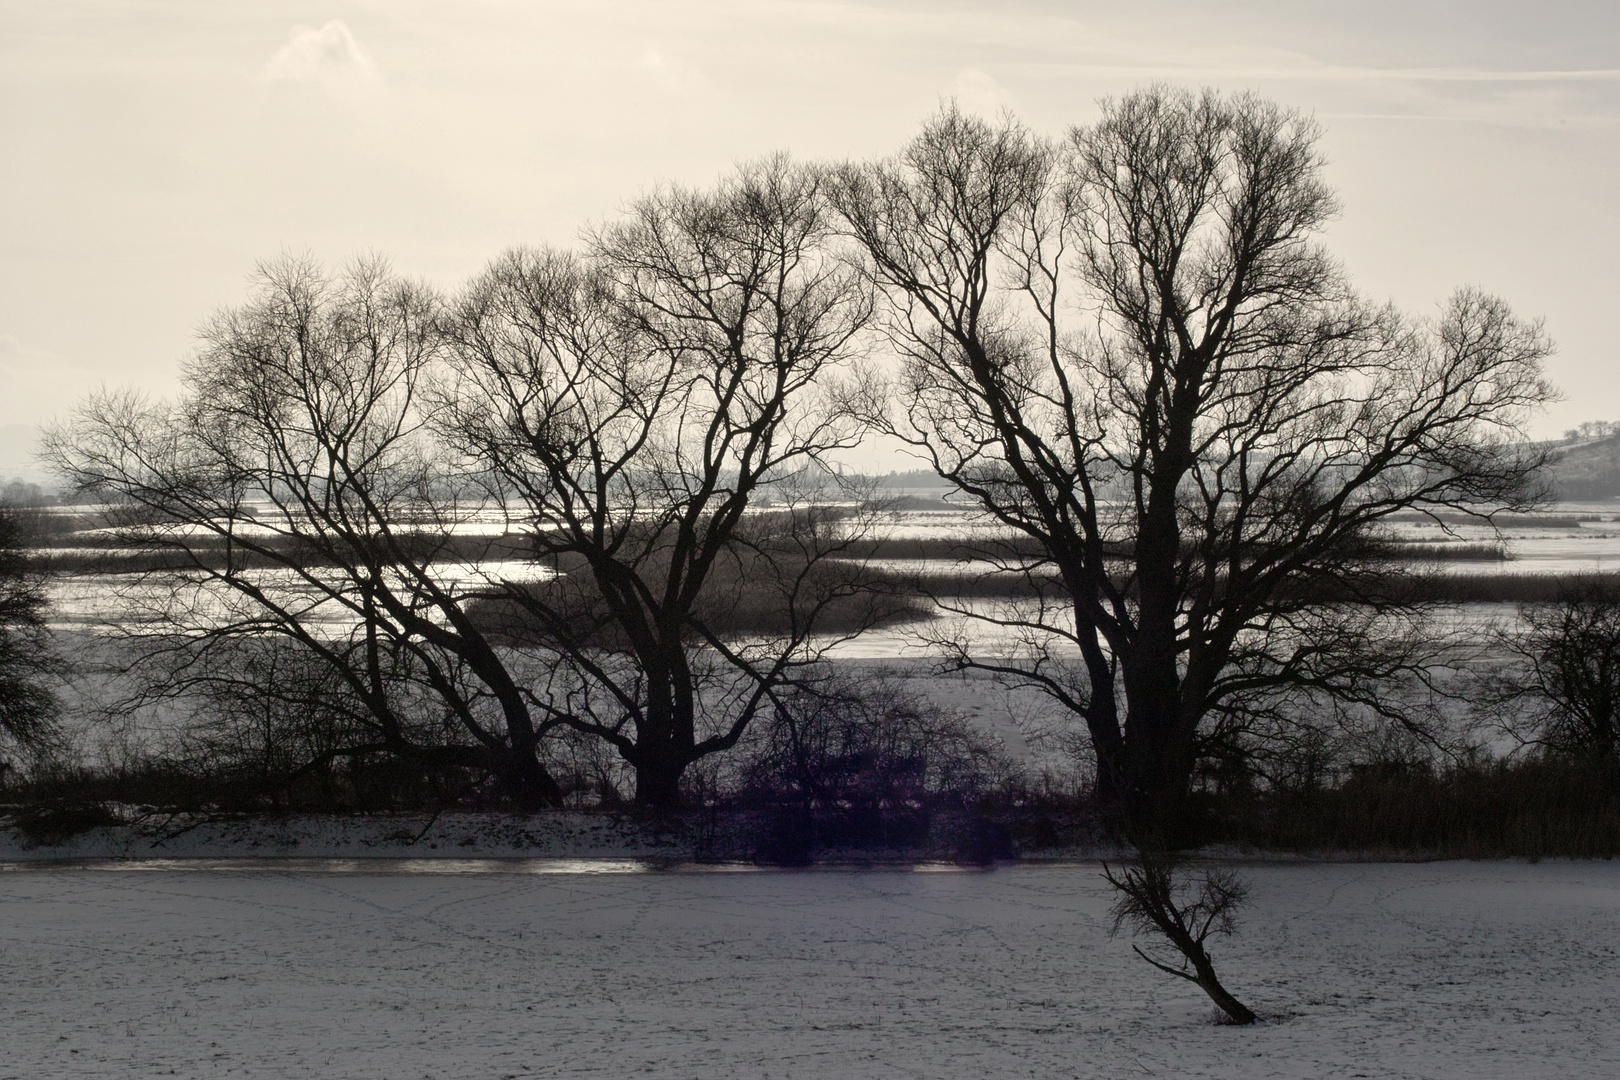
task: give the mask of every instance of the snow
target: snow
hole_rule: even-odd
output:
[[[129,862],[0,871],[0,984],[6,987],[6,1038],[0,1077],[204,1076],[441,1077],[1404,1077],[1463,1078],[1620,1075],[1620,955],[1620,865],[1609,863],[1256,864],[1242,869],[1254,888],[1243,931],[1214,952],[1228,986],[1267,1018],[1253,1029],[1218,1026],[1197,989],[1153,971],[1107,934],[1109,894],[1094,865],[1012,866],[989,872],[846,871],[744,872],[655,871],[621,858],[602,862],[438,862],[436,874],[394,862],[235,863],[236,871]]]
[[[210,821],[147,817],[42,849],[0,829],[0,985],[6,992],[0,1077],[219,1076],[405,1078],[525,1076],[590,1077],[1396,1077],[1465,1078],[1620,1075],[1620,865],[1612,863],[1269,863],[1243,867],[1254,897],[1238,937],[1215,943],[1216,961],[1230,988],[1266,1019],[1251,1030],[1219,1026],[1199,990],[1154,971],[1108,934],[1110,893],[1094,863],[1025,863],[977,873],[941,866],[786,871],[690,866],[691,840],[604,815],[422,815]],[[852,670],[889,671],[929,698],[963,712],[1031,770],[1054,769],[1065,754],[1044,700],[977,674],[938,676],[911,626],[871,634],[835,652]],[[1515,562],[1459,565],[1466,571],[1587,570],[1620,558],[1620,522],[1514,532]],[[81,645],[104,608],[114,578],[82,578],[65,609]],[[894,535],[959,536],[974,523],[955,511],[898,518]],[[1512,615],[1502,604],[1474,614]]]
[[[680,829],[647,827],[626,815],[557,811],[526,815],[467,813],[206,816],[165,814],[138,807],[112,807],[125,824],[95,828],[59,842],[38,844],[10,829],[0,826],[0,863],[107,860],[382,859],[388,860],[589,859],[691,859],[694,853],[693,838]]]

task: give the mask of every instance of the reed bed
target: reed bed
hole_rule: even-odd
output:
[[[1599,514],[1557,515],[1536,514],[1496,514],[1489,519],[1496,527],[1504,529],[1579,529],[1583,524],[1604,522],[1605,518]],[[1431,514],[1412,512],[1404,512],[1390,515],[1385,521],[1395,524],[1440,524],[1448,526],[1476,526],[1487,524],[1486,519],[1458,512],[1442,512]]]
[[[1386,557],[1401,561],[1431,561],[1446,562],[1469,561],[1510,561],[1514,556],[1504,544],[1485,542],[1430,543],[1424,542],[1409,542],[1392,545]]]
[[[847,559],[862,559],[952,561],[989,560],[1014,563],[1042,558],[1044,549],[1039,542],[1028,536],[1010,535],[1001,537],[872,538],[854,542],[848,547]],[[1514,557],[1505,544],[1493,542],[1443,542],[1392,540],[1365,545],[1357,551],[1359,556],[1398,562],[1417,561],[1507,561]],[[1128,542],[1109,545],[1106,550],[1109,557],[1124,559],[1131,557],[1133,548]]]
[[[1214,800],[1210,842],[1247,844],[1273,850],[1364,852],[1466,858],[1612,858],[1620,853],[1620,767],[1615,762],[1540,758],[1465,763],[1439,770],[1423,765],[1363,766],[1338,786],[1299,792],[1269,792]]]
[[[1407,603],[1547,603],[1557,601],[1567,589],[1570,576],[1557,574],[1511,573],[1457,575],[1430,571],[1413,573],[1366,574],[1356,579],[1353,587],[1332,582],[1301,582],[1295,589],[1296,600],[1327,603],[1380,602]],[[910,573],[887,570],[874,575],[887,580],[893,591],[909,589],[924,596],[1007,600],[1060,597],[1062,588],[1056,577],[1045,573],[995,572],[926,572]],[[1613,588],[1620,588],[1620,574],[1600,574],[1595,578]]]

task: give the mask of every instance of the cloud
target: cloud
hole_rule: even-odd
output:
[[[1017,111],[1017,103],[1012,94],[989,74],[976,68],[964,68],[957,73],[954,84],[954,97],[964,110],[986,116],[993,117],[1005,110]]]
[[[316,29],[301,24],[293,27],[288,40],[263,67],[262,76],[267,82],[316,84],[333,91],[350,92],[365,90],[375,85],[380,78],[374,63],[359,45],[347,25],[342,20],[333,20]]]
[[[669,90],[686,91],[702,86],[706,81],[700,69],[656,48],[646,48],[640,55],[638,66],[663,87]]]

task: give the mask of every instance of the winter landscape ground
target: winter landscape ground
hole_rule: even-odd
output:
[[[687,847],[649,845],[644,831],[587,814],[501,820],[454,814],[232,821],[141,821],[44,846],[7,833],[0,841],[0,980],[8,1002],[0,1078],[166,1075],[421,1078],[506,1076],[803,1077],[1600,1077],[1620,1070],[1620,865],[1609,862],[1262,862],[1241,867],[1253,893],[1238,936],[1216,945],[1223,978],[1264,1020],[1252,1030],[1219,1025],[1200,990],[1153,971],[1109,932],[1111,893],[1095,861],[1027,862],[981,872],[942,866],[790,871],[692,865]],[[927,649],[904,627],[867,636],[839,656],[849,670],[882,669],[965,716],[1029,769],[1059,767],[1063,751],[1037,701],[984,679],[936,675]],[[1607,569],[1620,552],[1620,527],[1607,507],[1583,508],[1581,522],[1519,529],[1508,536],[1514,569],[1554,574]],[[93,638],[101,600],[92,589],[83,611],[59,602],[59,636]]]
[[[13,867],[0,876],[0,977],[8,1002],[3,1077],[221,1076],[436,1077],[1344,1077],[1503,1078],[1607,1076],[1619,1071],[1620,865],[1612,863],[1333,863],[1247,866],[1254,897],[1240,936],[1220,943],[1217,960],[1264,1020],[1249,1030],[1217,1025],[1201,992],[1152,972],[1108,931],[1109,891],[1094,864],[1001,867],[995,871],[656,871],[630,861],[409,864],[371,862],[219,864],[207,871],[122,865]]]

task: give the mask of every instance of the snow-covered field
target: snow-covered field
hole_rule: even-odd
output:
[[[0,977],[5,1011],[0,1077],[262,1076],[267,1077],[1133,1077],[1600,1077],[1620,1075],[1620,863],[1273,864],[1246,868],[1254,894],[1243,932],[1215,952],[1230,987],[1268,1018],[1250,1030],[1215,1025],[1199,991],[1153,971],[1107,934],[1108,893],[1094,865],[1018,866],[987,872],[658,872],[618,863],[466,863],[466,873],[389,873],[387,862],[347,871],[18,868],[0,874]]]

